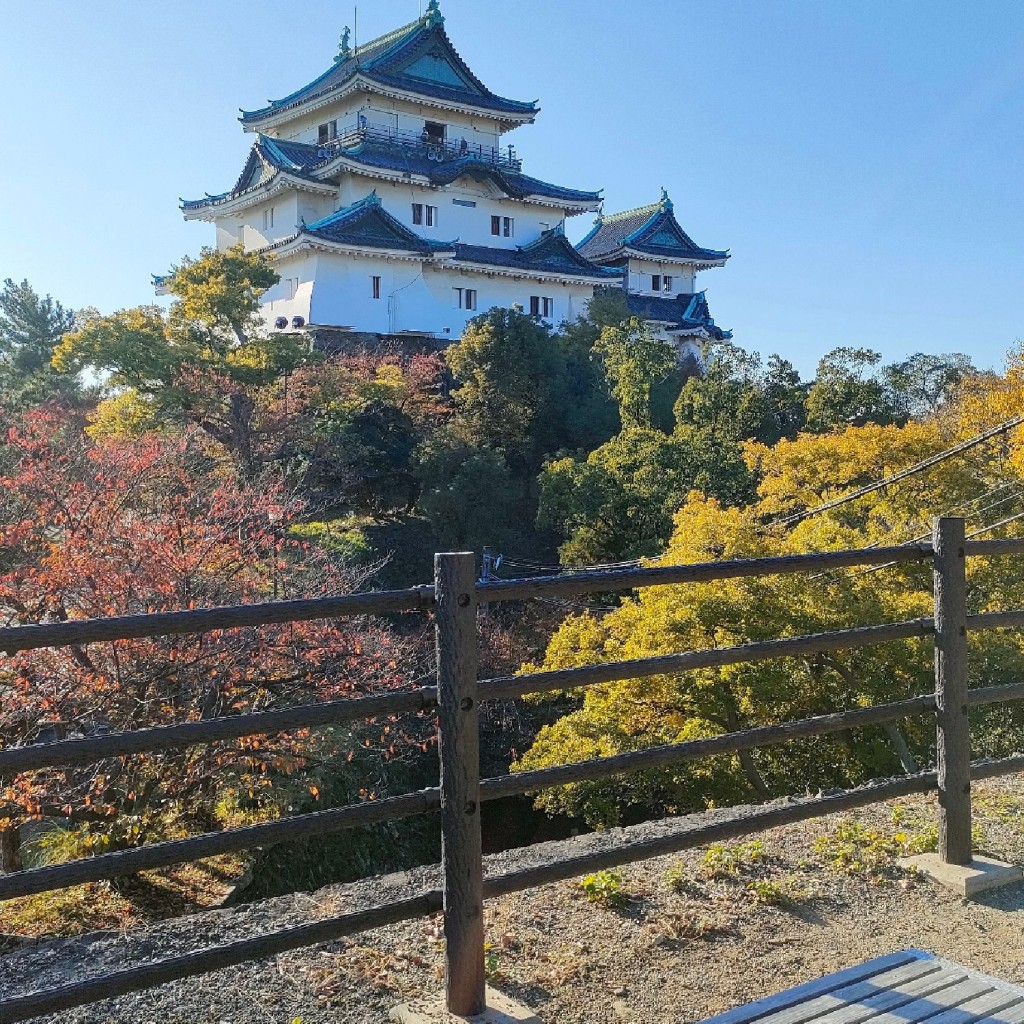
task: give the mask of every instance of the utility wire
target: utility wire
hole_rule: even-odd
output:
[[[953,447],[875,482],[859,488],[847,494],[814,507],[773,521],[772,525],[792,525],[867,495],[939,464],[1015,427],[1024,423],[1024,415],[1019,415],[965,441]]]

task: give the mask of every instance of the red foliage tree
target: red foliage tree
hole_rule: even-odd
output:
[[[65,415],[37,409],[9,430],[0,460],[0,620],[12,625],[350,592],[366,579],[320,550],[289,537],[288,523],[301,512],[299,501],[278,482],[245,479],[213,456],[198,430],[176,436],[152,434],[135,441],[92,443]],[[23,652],[0,662],[0,745],[13,745],[108,730],[121,731],[378,691],[398,686],[424,669],[422,633],[366,619],[309,622]],[[346,744],[368,742],[394,754],[412,738],[406,729],[387,723],[365,731],[261,738],[159,754],[114,759],[87,770],[42,770],[3,781],[0,824],[44,816],[105,823],[116,815],[197,815],[208,823],[210,806],[228,785],[261,789],[272,779],[344,752]]]

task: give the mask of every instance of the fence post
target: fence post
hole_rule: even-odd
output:
[[[968,673],[967,659],[965,521],[958,517],[940,517],[935,520],[933,528],[934,562],[935,681],[937,709],[937,758],[939,805],[939,857],[944,863],[966,865],[972,860],[970,763],[971,757],[970,730],[967,705]]]
[[[450,1013],[467,1017],[484,1012],[485,990],[481,824],[480,826],[479,721],[477,702],[477,649],[475,556],[472,552],[435,555],[436,641],[440,731],[441,805],[446,1007]]]

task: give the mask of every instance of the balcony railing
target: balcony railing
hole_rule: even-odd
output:
[[[354,147],[367,142],[395,146],[413,150],[439,163],[464,158],[469,158],[498,167],[518,171],[522,169],[522,161],[517,157],[513,145],[501,148],[474,143],[464,139],[440,139],[425,132],[406,131],[377,124],[354,124],[339,129],[335,138],[319,144],[321,155],[326,159],[336,154],[340,149]]]

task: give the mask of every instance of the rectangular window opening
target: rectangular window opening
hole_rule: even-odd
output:
[[[432,144],[443,144],[445,139],[445,124],[425,120],[423,132],[423,141]]]
[[[372,298],[375,299],[381,299],[381,276],[371,276]]]
[[[661,290],[661,275],[652,275],[651,282],[651,290],[656,292]]]
[[[452,198],[452,204],[454,205],[471,208],[475,208],[477,205],[476,201]]]
[[[673,284],[673,277],[669,275],[665,275],[663,278],[663,292],[671,292]]]
[[[491,215],[491,234],[495,236],[500,236],[501,232],[501,220],[500,216]]]
[[[417,203],[412,203],[412,223],[415,225],[423,225],[423,204]]]
[[[438,209],[436,206],[427,205],[425,208],[426,216],[426,226],[431,227],[436,226]]]
[[[514,219],[510,217],[503,217],[503,236],[508,237],[514,237]]]

